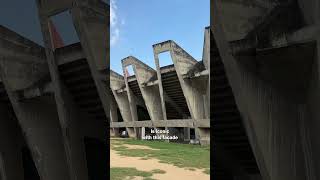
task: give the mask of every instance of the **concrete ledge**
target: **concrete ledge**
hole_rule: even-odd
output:
[[[152,127],[153,125],[152,121],[151,120],[148,120],[144,121],[138,121],[134,122],[134,127]]]
[[[177,119],[175,120],[166,120],[168,121],[162,120],[152,121],[148,120],[144,121],[128,122],[111,122],[110,124],[110,128],[132,127],[187,127],[192,128],[196,127],[205,128],[210,128],[210,120],[208,119],[195,120],[191,119]]]
[[[204,128],[210,128],[210,119],[201,119],[203,120],[198,120],[194,121],[194,125],[195,127]]]
[[[110,128],[114,128],[127,127],[134,127],[133,124],[135,123],[131,122],[110,122]]]
[[[156,121],[154,122],[154,126],[157,127],[193,127],[193,120],[189,119],[190,120],[171,120],[163,121],[165,120]]]

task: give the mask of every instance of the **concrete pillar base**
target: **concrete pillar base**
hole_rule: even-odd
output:
[[[201,145],[209,145],[210,143],[210,129],[208,128],[197,128],[197,130],[199,134],[199,140]]]
[[[127,127],[126,129],[130,138],[137,138],[136,130],[132,127]]]
[[[189,142],[190,140],[190,128],[186,127],[185,129],[184,127],[184,141]]]

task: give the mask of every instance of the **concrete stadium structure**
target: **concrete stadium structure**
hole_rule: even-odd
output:
[[[43,47],[0,25],[0,138],[0,180],[6,180],[90,180],[107,179],[107,147],[109,107],[107,98],[109,59],[109,32],[109,5],[97,0],[37,0],[39,18],[44,42]],[[50,27],[50,17],[69,10],[72,17],[74,27],[81,42],[58,48],[54,47],[55,35]]]
[[[130,137],[139,138],[150,132],[150,128],[169,129],[169,135],[174,135],[178,136],[181,142],[187,142],[191,139],[197,140],[202,144],[210,144],[210,86],[209,82],[210,62],[210,29],[206,27],[204,38],[203,56],[201,61],[197,61],[172,40],[153,45],[154,58],[156,66],[156,71],[136,58],[132,56],[123,59],[122,62],[124,76],[112,71],[110,74],[110,93],[114,94],[111,99],[110,112],[110,130],[111,136],[118,136],[122,130],[126,130]],[[170,53],[173,64],[165,67],[160,67],[160,61],[158,55],[164,52]],[[133,68],[134,75],[128,76],[127,69],[129,65]]]
[[[320,124],[320,70],[319,66],[320,60],[320,1],[316,0],[305,1],[298,0],[213,0],[211,5],[212,19],[212,31],[211,54],[213,59],[211,64],[213,100],[212,109],[212,121],[214,152],[213,171],[212,175],[215,179],[224,180],[246,179],[257,180],[313,180],[320,179],[320,160],[319,156],[320,148],[319,134]]]

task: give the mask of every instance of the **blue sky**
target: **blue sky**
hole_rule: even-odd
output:
[[[0,25],[4,26],[25,37],[41,45],[43,45],[42,35],[38,15],[38,11],[36,3],[36,0],[6,0],[5,2],[1,2],[0,9]],[[53,22],[63,39],[66,45],[74,43],[79,41],[78,37],[74,28],[72,24],[72,20],[70,15],[67,11],[52,18]],[[101,0],[107,2],[110,0]]]
[[[20,0],[11,0],[9,1],[1,2],[0,9],[0,25],[2,25],[35,42],[42,45],[43,43],[38,15],[38,11],[36,5],[35,0],[22,1]]]
[[[152,45],[167,40],[172,40],[176,42],[197,60],[201,60],[202,54],[204,35],[204,28],[210,24],[210,0],[111,0],[111,42],[110,57],[111,69],[121,74],[122,74],[121,60],[129,55],[133,55],[153,68],[155,68]],[[168,54],[159,57],[161,66],[165,65],[172,64],[172,60],[170,59]]]

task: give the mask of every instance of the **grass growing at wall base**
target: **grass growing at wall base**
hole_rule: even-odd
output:
[[[204,146],[185,144],[171,143],[159,141],[146,141],[130,139],[119,139],[115,140],[111,140],[114,145],[112,148],[117,151],[120,155],[134,157],[141,157],[141,159],[147,159],[154,158],[158,159],[163,163],[172,164],[178,167],[189,169],[190,168],[197,168],[204,169],[203,173],[210,174],[210,146]],[[129,149],[123,145],[125,144],[140,145],[146,146],[156,150],[144,149]]]

